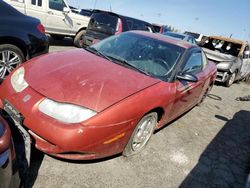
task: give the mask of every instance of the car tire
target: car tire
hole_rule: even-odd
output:
[[[225,83],[226,88],[227,87],[229,87],[234,83],[236,76],[236,72],[235,72],[231,74],[229,74],[228,78]]]
[[[155,129],[157,124],[158,116],[156,112],[151,112],[143,117],[139,122],[135,128],[125,148],[122,155],[127,157],[138,153],[145,148],[145,147],[153,133]]]
[[[10,74],[10,72],[16,68],[22,63],[25,61],[25,58],[23,53],[20,48],[11,44],[4,44],[0,45],[0,80],[3,80],[6,76]]]
[[[62,35],[51,35],[51,37],[55,40],[63,40],[65,37]]]
[[[84,30],[80,30],[82,31],[78,32],[74,39],[74,45],[79,48],[82,48],[83,46],[83,42],[82,37],[85,35],[86,31]]]

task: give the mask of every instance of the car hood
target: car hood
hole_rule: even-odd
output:
[[[25,78],[29,85],[35,90],[46,97],[56,101],[70,103],[83,106],[96,111],[99,112],[127,97],[152,85],[160,81],[135,71],[113,63],[107,60],[81,49],[77,49],[59,53],[54,53],[36,58],[30,61],[25,67],[26,73]]]
[[[203,48],[203,49],[207,56],[207,58],[213,61],[218,62],[227,62],[234,61],[237,57],[230,55],[221,53],[217,51],[210,50],[205,48]]]

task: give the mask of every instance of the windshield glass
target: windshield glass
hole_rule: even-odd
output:
[[[201,47],[206,48],[210,50],[217,51],[221,53],[228,54],[234,56],[238,56],[242,46],[241,44],[235,43],[228,41],[211,38],[207,38],[201,45]]]
[[[175,33],[174,33],[167,32],[163,34],[167,36],[168,36],[179,39],[183,40],[185,37],[186,36]]]
[[[184,48],[155,39],[141,35],[133,33],[121,33],[123,34],[113,36],[102,41],[96,44],[91,46],[106,56],[112,59],[120,61],[118,62],[124,66],[128,65],[132,65],[130,67],[135,68],[148,75],[159,78],[163,77],[168,78],[176,63],[177,63],[184,51]]]

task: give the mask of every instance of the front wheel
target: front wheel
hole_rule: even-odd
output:
[[[86,32],[87,31],[83,30],[79,32],[78,32],[74,39],[74,45],[79,48],[82,48],[84,44],[83,43],[83,36],[84,36]]]
[[[128,143],[127,144],[123,152],[123,155],[127,157],[135,154],[140,152],[145,147],[153,133],[157,124],[157,120],[158,116],[156,112],[151,112],[143,117],[139,122],[133,132]]]
[[[236,73],[235,72],[231,74],[229,74],[228,78],[225,83],[226,87],[230,87],[234,82],[236,77]]]

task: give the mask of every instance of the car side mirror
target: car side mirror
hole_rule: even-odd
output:
[[[182,80],[190,82],[198,82],[198,79],[195,75],[187,73],[178,73],[176,77],[178,80]]]
[[[67,14],[71,11],[70,8],[66,7],[63,8],[63,13]]]

